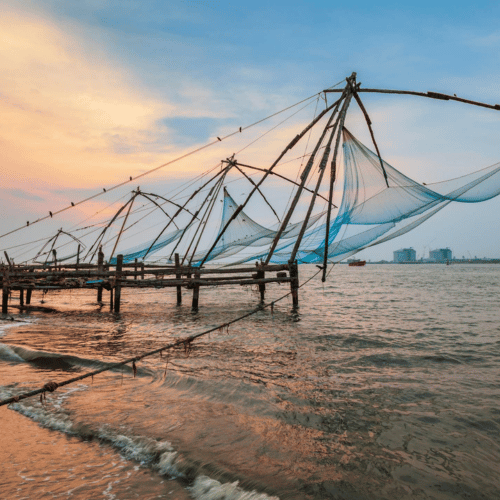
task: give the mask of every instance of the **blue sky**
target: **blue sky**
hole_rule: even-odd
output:
[[[79,186],[90,190],[119,176],[118,162],[124,159],[131,170],[140,171],[162,163],[174,151],[199,145],[228,127],[250,123],[340,81],[355,70],[363,86],[447,92],[492,103],[500,103],[500,4],[496,2],[382,2],[264,1],[244,2],[204,1],[19,1],[0,0],[0,7],[20,33],[26,33],[25,19],[41,34],[36,43],[54,37],[46,51],[31,57],[24,52],[19,67],[6,55],[0,61],[4,75],[0,80],[0,102],[49,116],[72,134],[57,151],[57,128],[37,147],[28,130],[20,125],[16,135],[0,128],[0,143],[5,147],[6,169],[4,186],[17,201],[23,191],[35,204],[16,207],[22,219],[43,208],[41,200],[64,204],[66,200],[54,198],[50,193]],[[412,98],[365,97],[384,158],[406,173],[429,181],[454,177],[499,161],[500,114],[450,103],[422,102]],[[481,207],[445,211],[416,232],[379,250],[372,250],[367,258],[390,258],[395,247],[412,245],[421,253],[424,246],[451,246],[458,254],[499,255],[500,226],[495,215],[500,207],[495,199]],[[124,114],[137,117],[125,126],[100,117],[98,106],[81,108],[81,92],[87,92],[95,103],[97,95],[115,110],[122,101],[133,110]],[[76,180],[61,149],[76,156],[85,155],[85,166],[91,173]],[[366,134],[355,119],[352,126],[366,143]],[[50,180],[42,172],[55,170],[57,174]],[[79,96],[64,94],[79,86]],[[11,202],[1,206],[4,213],[12,210]],[[30,100],[34,92],[42,92],[38,101]],[[66,108],[67,103],[79,102],[79,107]],[[29,142],[31,151],[18,153]],[[30,82],[24,93],[15,90]],[[463,224],[452,226],[458,215]],[[67,116],[80,117],[73,124]],[[15,216],[4,224],[17,223]]]

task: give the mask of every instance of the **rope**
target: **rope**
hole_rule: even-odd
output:
[[[225,136],[221,137],[198,148],[156,167],[134,177],[130,176],[127,180],[106,189],[77,202],[72,203],[68,206],[56,211],[49,211],[49,215],[39,218],[34,221],[29,221],[27,224],[0,235],[0,238],[2,238],[54,216],[100,196],[139,179],[199,152],[211,146],[231,137],[259,124],[271,118],[305,102],[321,94],[317,93],[264,118],[245,127],[241,127],[237,130]]]
[[[195,340],[211,333],[229,326],[246,318],[268,307],[274,310],[274,304],[289,296],[292,292],[291,291],[275,300],[265,304],[261,304],[256,308],[232,320],[194,335],[187,337],[153,350],[134,357],[129,358],[111,365],[58,383],[51,381],[48,382],[41,388],[2,400],[0,400],[0,406],[16,403],[24,399],[40,394],[44,395],[47,392],[52,392],[59,387],[62,387],[95,375],[121,367],[127,364],[132,363],[133,370],[135,367],[135,362],[158,353],[162,353],[164,350],[171,349],[182,344],[187,349],[191,344]],[[318,275],[322,271],[320,270],[299,286],[298,289],[302,288]]]

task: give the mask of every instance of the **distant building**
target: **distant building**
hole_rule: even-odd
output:
[[[404,248],[406,249],[401,249],[393,252],[394,257],[393,261],[396,263],[401,262],[415,262],[416,260],[416,251],[412,248]]]
[[[447,248],[443,249],[429,250],[429,260],[437,262],[444,262],[450,260],[452,260],[452,252],[449,248]]]

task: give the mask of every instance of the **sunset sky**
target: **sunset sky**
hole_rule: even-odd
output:
[[[0,1],[0,125],[2,234],[52,211],[160,165],[242,126],[247,125],[331,86],[356,71],[363,86],[445,92],[494,104],[500,102],[500,4],[496,2],[383,2],[269,1],[265,2],[93,0],[67,1]],[[452,103],[405,97],[366,96],[364,100],[372,118],[383,157],[415,180],[429,182],[457,177],[500,161],[500,112]],[[425,249],[448,246],[458,255],[500,257],[500,200],[495,199],[480,205],[450,207],[412,233],[361,255],[373,259],[392,259],[392,251],[404,246],[414,246],[419,257]],[[169,165],[154,175],[163,182],[194,176],[231,153],[220,148],[199,153],[195,161]],[[48,232],[103,208],[98,198],[48,223],[39,230]],[[298,130],[292,127],[281,135],[273,135],[257,154],[277,153]],[[369,138],[356,110],[347,125],[370,147]],[[24,240],[25,236],[11,236],[8,245]],[[8,246],[0,239],[0,249]]]

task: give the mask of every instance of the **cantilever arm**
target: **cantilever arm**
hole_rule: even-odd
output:
[[[240,163],[241,162],[236,162],[239,166],[248,168],[264,172],[267,172],[271,174],[281,178],[297,186],[300,186],[300,184],[282,175],[268,169],[265,169]],[[327,198],[318,193],[317,196],[328,202]],[[313,193],[314,191],[304,186],[304,190],[309,191],[307,192]],[[331,207],[335,208],[339,208],[334,204],[332,203]]]
[[[384,176],[387,187],[389,187],[387,173],[383,164],[383,161],[379,151],[371,125],[371,120],[361,100],[356,92],[354,92],[354,96],[357,103],[363,113],[369,130],[371,135],[372,141],[375,147],[378,156],[380,161],[380,165]]]
[[[422,92],[398,90],[380,89],[357,89],[357,92],[372,93],[397,94],[406,95],[412,95],[424,97],[441,100],[451,100],[486,108],[500,111],[500,104],[496,104],[492,105],[476,101],[460,98],[456,96],[451,96],[447,94],[440,93],[429,91],[426,93]],[[327,89],[322,92],[329,93],[333,93],[342,92],[342,89]]]
[[[260,189],[252,179],[235,163],[234,165],[237,169],[251,184],[257,188],[257,190],[266,203],[271,209],[279,222],[281,222],[276,212],[272,206],[266,198]]]

